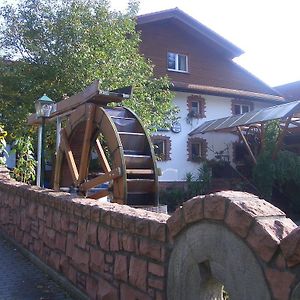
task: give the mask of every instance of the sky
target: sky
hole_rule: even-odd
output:
[[[234,61],[238,63],[259,78],[271,86],[275,86],[300,80],[300,0],[182,0],[140,0],[140,14],[142,14],[177,7],[184,11],[246,52]],[[111,0],[112,8],[123,11],[127,6],[128,0]],[[14,1],[16,0],[0,0],[0,4],[6,2]]]

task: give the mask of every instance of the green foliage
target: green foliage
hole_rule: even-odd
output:
[[[186,173],[185,179],[187,183],[187,189],[185,197],[186,198],[188,199],[198,195],[206,194],[210,186],[211,178],[211,169],[208,164],[207,162],[203,162],[202,167],[199,167],[198,171],[195,177],[191,172]]]
[[[35,180],[36,161],[35,161],[33,148],[32,143],[32,138],[28,137],[23,137],[25,138],[19,138],[15,143],[14,147],[14,151],[16,151],[17,157],[17,161],[16,166],[13,170],[12,176],[17,180],[22,182],[29,183],[30,183]]]
[[[272,158],[273,153],[280,130],[278,122],[272,121],[266,128],[265,138],[266,136],[265,150],[257,157],[257,164],[253,170],[253,179],[256,186],[265,199],[271,199],[274,185],[280,191],[285,193],[291,201],[291,205],[300,208],[298,197],[300,190],[300,158],[297,154],[287,151],[280,151],[274,161]]]
[[[211,181],[211,169],[206,161],[200,167],[195,177],[191,172],[186,173],[185,180],[187,185],[185,190],[183,189],[174,188],[167,190],[161,191],[160,196],[160,203],[168,205],[168,209],[171,213],[173,211],[180,205],[185,201],[193,197],[198,195],[202,195],[207,193],[209,189]]]
[[[146,126],[151,129],[167,127],[174,119],[176,112],[171,102],[172,94],[168,89],[169,83],[168,78],[154,78],[152,65],[139,52],[140,37],[135,28],[135,17],[138,10],[138,1],[130,1],[126,13],[110,10],[109,1],[103,0],[72,0],[68,1],[52,0],[20,0],[16,6],[7,5],[1,9],[0,16],[4,19],[0,33],[0,46],[5,54],[0,65],[0,112],[8,130],[18,136],[24,135],[25,125],[27,116],[34,110],[34,101],[45,93],[51,98],[57,101],[61,100],[63,94],[72,95],[82,90],[96,79],[101,79],[101,89],[109,90],[129,85],[134,87],[134,97],[123,104],[133,109],[141,118]]]
[[[7,132],[4,130],[4,126],[0,124],[0,165],[5,165],[6,161],[6,159],[4,155],[4,154],[8,153],[6,151],[6,142],[5,137],[7,136]]]

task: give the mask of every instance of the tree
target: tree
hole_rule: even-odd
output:
[[[72,95],[82,90],[94,80],[100,78],[103,91],[130,85],[134,86],[134,96],[123,103],[133,109],[141,118],[146,126],[151,129],[168,126],[175,118],[176,110],[172,105],[172,93],[168,90],[169,82],[167,78],[154,78],[152,65],[139,52],[140,35],[135,29],[135,17],[138,10],[138,3],[134,1],[129,2],[127,13],[118,12],[110,10],[109,1],[103,0],[71,0],[67,1],[53,0],[21,0],[17,6],[8,5],[3,8],[1,14],[3,21],[0,33],[0,44],[4,52],[0,66],[0,111],[3,122],[9,132],[20,134],[24,131],[27,116],[33,111],[35,99],[45,93],[57,101],[61,100],[63,94]]]

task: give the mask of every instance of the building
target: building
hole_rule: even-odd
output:
[[[141,53],[152,61],[156,76],[168,75],[173,84],[172,89],[175,93],[174,104],[180,108],[179,122],[173,124],[172,128],[158,131],[152,138],[156,147],[156,152],[160,159],[158,165],[162,171],[161,181],[169,182],[178,181],[183,181],[187,172],[195,172],[203,159],[213,159],[216,155],[222,159],[233,161],[233,142],[238,140],[237,135],[212,133],[201,135],[188,136],[190,132],[207,120],[215,119],[259,109],[284,102],[283,97],[276,91],[235,63],[232,59],[241,55],[243,51],[225,39],[177,8],[139,16],[137,20],[137,28],[141,33],[142,42],[140,48]]]
[[[300,81],[296,81],[296,82],[289,83],[279,86],[273,88],[278,91],[278,92],[284,96],[287,101],[293,101],[300,100]]]

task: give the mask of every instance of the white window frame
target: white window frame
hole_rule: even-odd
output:
[[[240,103],[242,104],[237,103],[235,104],[234,105],[234,111],[237,105],[239,108],[240,113],[238,114],[242,114],[244,113],[243,111],[243,107],[248,107],[248,112],[252,111],[251,110],[251,106],[248,104],[244,104]]]
[[[167,54],[167,67],[168,71],[184,73],[188,73],[188,56],[184,54],[178,53],[176,53],[168,51]],[[169,54],[171,54],[175,55],[175,69],[172,69],[168,67]],[[186,60],[186,70],[180,70],[179,67],[179,56],[184,56]]]

